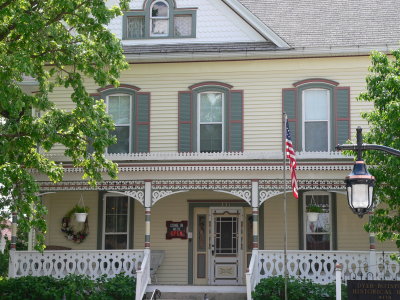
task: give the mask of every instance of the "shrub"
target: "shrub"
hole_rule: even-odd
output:
[[[48,276],[44,276],[36,277],[30,276],[15,278],[6,278],[0,277],[0,299],[5,300],[19,300],[23,299],[42,300],[87,300],[111,300],[115,299],[122,300],[135,299],[135,279],[119,273],[115,278],[107,278],[104,276],[96,280],[92,280],[86,276],[72,274],[62,279],[58,279]]]
[[[336,289],[334,283],[324,285],[312,282],[311,280],[301,279],[297,279],[291,276],[288,280],[288,299],[293,300],[320,300],[324,299],[329,300],[334,300]],[[275,277],[263,278],[252,293],[254,300],[280,300],[284,299],[284,277],[280,276]],[[342,299],[347,300],[346,286],[342,285]]]

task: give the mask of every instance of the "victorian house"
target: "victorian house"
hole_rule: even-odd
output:
[[[369,242],[374,239],[363,228],[369,217],[359,219],[348,207],[343,179],[353,168],[353,159],[335,151],[335,146],[354,138],[356,126],[368,127],[359,114],[370,109],[372,104],[356,101],[357,96],[366,88],[365,80],[370,62],[369,55],[372,50],[388,51],[400,45],[400,7],[395,0],[369,1],[172,0],[139,0],[130,2],[130,10],[110,24],[110,30],[121,39],[130,68],[122,74],[119,87],[98,87],[88,81],[87,86],[93,96],[104,99],[116,125],[117,143],[105,150],[107,156],[119,164],[119,180],[104,179],[95,189],[81,179],[82,171],[72,166],[60,146],[47,155],[64,164],[65,174],[63,182],[53,183],[40,174],[36,174],[44,202],[49,210],[46,243],[50,247],[43,253],[17,251],[12,258],[10,276],[50,274],[60,278],[71,272],[95,276],[123,272],[137,277],[137,298],[157,287],[163,292],[188,291],[201,294],[209,290],[242,294],[252,289],[261,277],[283,274],[284,224],[283,202],[285,190],[282,144],[282,113],[286,111],[298,164],[299,199],[293,197],[287,180],[288,263],[290,274],[325,283],[333,281],[335,263],[343,263],[345,276],[370,272],[380,277],[378,265],[388,261],[387,252],[395,250],[394,245]],[[65,225],[65,214],[80,201],[90,208],[86,223],[78,223],[71,218]],[[58,106],[68,110],[72,108],[68,93],[59,88],[52,96]],[[307,217],[307,208],[318,205],[320,212],[315,222]],[[400,269],[396,266],[385,270],[395,277]]]

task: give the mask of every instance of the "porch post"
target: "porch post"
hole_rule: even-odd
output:
[[[259,189],[259,184],[258,180],[252,180],[252,207],[253,227],[253,250],[258,250],[259,248],[259,197],[258,193]]]
[[[152,184],[151,180],[146,180],[145,183],[145,211],[145,249],[150,249],[151,228],[151,216],[152,196]]]
[[[9,263],[9,277],[11,278],[15,277],[15,267],[14,263],[15,257],[16,248],[17,234],[17,213],[13,211],[12,215],[11,234],[10,252]]]

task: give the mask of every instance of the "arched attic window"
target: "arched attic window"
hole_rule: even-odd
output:
[[[168,36],[169,32],[169,4],[165,1],[161,0],[157,0],[152,3],[152,4],[150,8],[150,36]]]
[[[144,2],[143,9],[141,10],[132,10],[124,12],[123,21],[123,40],[144,39],[177,38],[194,38],[196,31],[196,8],[177,8],[174,0],[149,0]]]

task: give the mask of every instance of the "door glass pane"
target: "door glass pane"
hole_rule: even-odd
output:
[[[222,94],[220,93],[204,93],[200,95],[200,122],[222,122]]]
[[[303,102],[304,100],[305,117],[305,121],[318,120],[328,120],[328,96],[329,90],[314,90],[310,89],[304,91],[304,97]]]
[[[198,215],[197,220],[197,250],[200,251],[205,251],[206,249],[206,215]]]
[[[322,121],[320,122],[305,122],[305,151],[328,151],[328,121]]]
[[[168,6],[166,3],[159,1],[154,4],[152,8],[152,17],[168,17]]]
[[[192,16],[190,15],[184,15],[180,16],[175,16],[174,19],[174,35],[177,37],[184,37],[191,36],[192,34]]]
[[[112,145],[108,147],[108,153],[129,153],[129,126],[116,126],[115,130],[111,132],[111,134],[116,136],[117,140],[117,143]]]
[[[105,250],[114,249],[127,249],[127,234],[120,234],[116,235],[105,235]]]
[[[236,254],[238,249],[237,250],[238,241],[237,239],[238,235],[238,217],[215,217],[215,227],[216,231],[215,234],[216,244],[216,254]]]
[[[130,122],[130,96],[109,96],[108,101],[108,111],[109,113],[112,117],[116,125],[125,124],[129,124]]]
[[[136,17],[127,17],[127,38],[129,39],[144,38],[144,31],[145,21],[144,17],[138,17],[134,16]]]
[[[200,152],[222,152],[222,124],[203,124],[201,125],[200,126]]]

